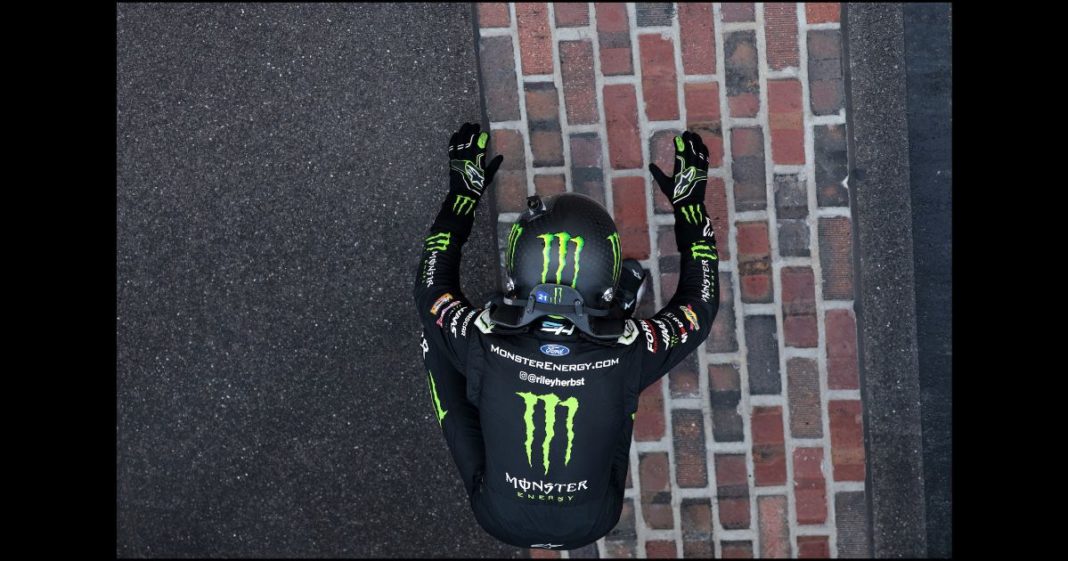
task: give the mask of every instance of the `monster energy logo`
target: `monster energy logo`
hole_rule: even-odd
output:
[[[699,204],[694,204],[690,205],[686,205],[680,208],[687,223],[698,225],[703,221],[703,213]]]
[[[539,235],[538,237],[543,240],[543,266],[541,276],[541,282],[546,283],[549,264],[551,260],[550,251],[555,237],[559,242],[558,251],[558,265],[556,271],[556,284],[561,284],[562,275],[566,262],[569,242],[574,243],[576,247],[574,258],[574,273],[570,286],[574,288],[579,276],[579,266],[581,253],[584,245],[584,239],[580,236],[572,237],[568,232],[561,232]]]
[[[440,401],[436,390],[436,386],[431,372],[428,370],[428,381],[432,396],[435,413],[440,427],[443,420],[448,411],[446,410],[442,410]]]
[[[693,259],[705,259],[718,260],[717,256],[714,252],[715,250],[714,246],[710,246],[706,243],[702,241],[697,241],[692,243],[691,250]]]
[[[451,233],[447,232],[439,232],[441,233],[434,234],[426,238],[426,251],[445,251],[447,248],[451,240]]]
[[[452,208],[453,212],[458,215],[470,214],[473,209],[475,200],[474,198],[469,197],[457,194]]]
[[[523,229],[517,222],[512,227],[508,241],[508,252],[506,259],[507,267],[511,270],[515,269],[514,268],[515,247],[522,233]]]
[[[528,460],[528,465],[532,467],[532,446],[535,431],[533,415],[538,401],[544,402],[545,414],[544,429],[545,435],[542,445],[542,460],[545,475],[548,473],[550,463],[549,456],[550,445],[555,435],[556,409],[558,405],[567,409],[566,427],[567,431],[567,443],[564,464],[568,464],[570,460],[574,436],[573,421],[579,406],[578,398],[572,397],[562,401],[556,394],[537,395],[529,392],[515,392],[524,400],[525,406],[524,418],[526,431],[525,449]]]
[[[621,270],[621,250],[618,232],[615,232],[608,236],[613,252],[613,282],[617,281]]]

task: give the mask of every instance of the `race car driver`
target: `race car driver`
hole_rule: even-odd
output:
[[[464,124],[449,140],[449,190],[425,240],[414,289],[415,304],[423,329],[422,349],[433,410],[465,486],[475,518],[487,532],[505,543],[526,548],[571,549],[584,546],[607,534],[620,518],[634,418],[640,393],[696,349],[707,337],[718,308],[718,254],[711,220],[704,205],[709,153],[698,134],[687,132],[674,138],[674,170],[670,178],[652,163],[648,170],[673,207],[680,262],[678,288],[665,306],[649,319],[632,318],[645,275],[637,261],[623,259],[618,231],[609,213],[592,198],[573,193],[527,199],[527,208],[511,228],[504,255],[508,279],[505,292],[482,306],[473,305],[460,290],[461,249],[472,229],[475,210],[504,157],[485,162],[490,135],[477,124]],[[642,200],[622,204],[645,205]]]

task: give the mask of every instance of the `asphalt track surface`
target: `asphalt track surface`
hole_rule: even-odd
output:
[[[421,242],[447,187],[447,140],[461,122],[482,120],[470,4],[266,5],[209,4],[179,5],[118,4],[117,11],[117,556],[379,556],[518,556],[524,551],[501,544],[477,527],[433,414],[420,355],[417,319],[410,295]],[[485,203],[464,256],[466,293],[479,302],[495,288],[495,242]]]

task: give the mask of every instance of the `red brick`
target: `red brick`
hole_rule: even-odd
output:
[[[780,70],[790,67],[799,68],[798,25],[796,3],[765,3],[764,8],[764,18],[768,65],[771,70]]]
[[[760,128],[750,127],[731,128],[731,133],[732,153],[735,158],[750,156],[763,156],[763,136]]]
[[[674,120],[679,118],[678,98],[677,93],[678,81],[676,73],[673,41],[658,34],[644,34],[639,36],[639,46],[642,69],[642,84],[646,115],[649,120]]]
[[[677,3],[684,74],[714,74],[716,70],[716,57],[714,33],[714,15],[711,3]]]
[[[491,131],[490,151],[495,155],[503,155],[504,159],[494,179],[492,186],[497,192],[496,199],[498,212],[518,212],[524,210],[527,193],[527,180],[524,141],[522,135],[517,131],[505,129]]]
[[[624,258],[647,259],[650,254],[650,245],[646,212],[645,183],[644,177],[620,177],[612,180],[614,217],[620,235],[621,249]]]
[[[535,190],[537,194],[543,197],[564,193],[566,190],[565,181],[565,176],[561,174],[539,174],[534,176],[534,180]]]
[[[572,27],[585,26],[589,24],[589,17],[587,3],[558,2],[553,4],[554,8],[556,25],[558,27]]]
[[[706,183],[706,191],[704,200],[707,212],[713,223],[713,229],[716,241],[719,258],[721,262],[730,260],[729,239],[729,222],[728,205],[725,191],[726,189],[724,179],[717,177],[709,177]]]
[[[786,481],[786,459],[782,407],[753,407],[751,430],[753,441],[753,454],[755,485],[762,486],[783,485]]]
[[[603,87],[603,96],[605,107],[610,163],[614,169],[633,169],[642,167],[642,156],[638,124],[636,92],[634,86],[627,84],[607,85]]]
[[[703,558],[712,558],[714,551],[712,539],[713,535],[711,509],[711,503],[709,498],[684,498],[680,505],[680,523],[682,531],[683,549],[683,557],[690,558],[696,557]]]
[[[488,118],[494,122],[516,120],[520,118],[519,100],[512,40],[508,35],[499,37],[488,37],[479,39],[480,61],[484,83],[484,92]]]
[[[822,295],[825,300],[850,300],[854,299],[852,235],[850,218],[846,217],[819,218],[818,235],[823,282]]]
[[[808,24],[819,23],[837,23],[840,19],[840,3],[806,3],[806,20]]]
[[[586,124],[597,123],[599,119],[594,74],[592,43],[588,40],[580,41],[561,41],[559,44],[561,71],[567,120],[569,124]],[[566,4],[557,4],[558,9]]]
[[[842,36],[840,30],[833,29],[829,30],[810,30],[807,34],[809,93],[812,111],[816,115],[827,115],[836,114],[842,109],[844,102],[844,83],[841,68],[842,64],[841,51]]]
[[[787,522],[787,497],[780,495],[758,497],[758,512],[761,549],[760,553],[762,558],[786,558],[791,557],[791,548],[788,523]]]
[[[719,273],[720,279],[720,296],[719,309],[711,328],[711,332],[707,341],[707,352],[733,352],[738,349],[733,295],[735,279],[733,273],[724,271]]]
[[[532,548],[529,550],[530,554],[530,558],[535,559],[544,559],[561,558],[560,551],[556,550],[551,550],[539,548]]]
[[[826,484],[822,469],[823,449],[814,447],[803,447],[793,450],[794,484],[794,491],[797,520],[799,524],[823,524],[827,517],[827,505]]]
[[[650,540],[646,542],[647,558],[677,558],[675,543],[674,540]]]
[[[619,519],[615,526],[605,537],[606,550],[619,556],[634,557],[634,542],[636,538],[635,512],[633,500],[629,498],[624,498]]]
[[[547,3],[514,3],[520,48],[522,71],[524,75],[553,74],[553,63],[552,40],[549,25]]]
[[[865,457],[863,437],[861,402],[857,400],[831,400],[828,405],[832,452],[832,459],[835,481],[865,481]]]
[[[529,132],[532,152],[534,158],[533,167],[555,167],[563,165],[562,139],[559,131],[545,130],[533,130]]]
[[[605,204],[605,191],[602,159],[601,138],[595,133],[577,133],[570,135],[571,157],[571,172],[572,190],[577,193],[584,194],[593,198],[601,204]]]
[[[814,273],[810,267],[786,267],[781,270],[782,299],[784,328],[784,341],[787,346],[808,348],[818,346],[818,333],[814,284]]]
[[[668,377],[669,381],[669,391],[672,398],[700,397],[699,375],[698,370],[698,363],[696,359],[696,354],[691,354],[670,370]]]
[[[726,559],[737,558],[753,558],[753,550],[751,541],[722,541],[722,557]]]
[[[481,2],[477,4],[478,6],[479,27],[483,28],[509,27],[510,23],[510,19],[508,3],[499,3]]]
[[[641,491],[643,518],[650,528],[661,529],[670,529],[674,527],[671,499],[671,493],[670,470],[667,453],[663,452],[643,453],[639,457],[639,475],[641,483]]]
[[[628,14],[624,3],[595,3],[601,64],[601,73],[606,76],[619,75],[633,75],[633,61],[631,51]]]
[[[787,361],[788,393],[790,414],[791,434],[794,438],[818,438],[823,437],[818,365],[815,360],[804,358],[792,358]]]
[[[687,410],[677,409],[672,411],[673,425],[673,439],[677,472],[676,477],[679,487],[705,487],[708,483],[707,469],[705,456],[706,448],[706,441],[704,431],[703,416],[701,410]]]
[[[746,458],[744,454],[716,454],[714,458],[717,482],[717,502],[721,524],[726,529],[746,529],[750,527],[749,477],[746,465]]]
[[[527,117],[528,122],[534,124],[541,124],[546,127],[559,127],[559,99],[557,90],[552,82],[533,82],[524,85]]]
[[[653,441],[660,440],[665,435],[665,422],[663,406],[663,399],[660,387],[662,378],[652,384],[641,393],[639,400],[638,408],[635,418],[633,436],[636,441]]]
[[[677,258],[679,254],[673,226],[660,226],[658,233],[658,257],[663,258]]]
[[[755,31],[737,31],[725,35],[725,77],[730,115],[737,117],[755,117],[759,109],[759,75],[758,54]]]
[[[768,82],[769,110],[769,126],[771,133],[772,161],[777,164],[800,165],[805,164],[803,106],[801,82],[789,78],[788,80],[772,80]]]
[[[719,84],[714,82],[706,83],[686,83],[684,89],[688,123],[701,122],[714,122],[718,124],[720,120]]]
[[[754,3],[723,3],[721,7],[721,13],[724,22],[749,22],[754,21],[755,12],[754,7]]]
[[[825,318],[828,383],[829,389],[859,389],[857,345],[857,333],[855,319],[852,310],[827,310]]]
[[[826,536],[797,536],[798,548],[798,558],[830,558],[829,538]]]
[[[737,222],[737,243],[739,270],[741,277],[741,293],[743,302],[773,302],[773,295],[771,274],[770,245],[768,235],[768,228],[766,222],[758,221],[754,222]]]
[[[636,549],[636,539],[631,539],[625,540],[605,540],[605,549],[606,557],[611,558],[637,558]]]

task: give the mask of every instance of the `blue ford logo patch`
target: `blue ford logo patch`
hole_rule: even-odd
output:
[[[552,356],[564,356],[569,354],[570,352],[569,348],[565,346],[556,344],[545,344],[540,347],[541,353]]]

